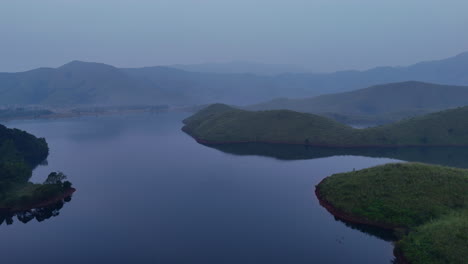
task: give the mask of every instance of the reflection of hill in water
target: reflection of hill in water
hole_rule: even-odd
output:
[[[335,148],[313,147],[298,145],[285,145],[257,143],[246,143],[242,144],[206,145],[209,147],[217,149],[226,153],[237,155],[256,155],[276,158],[282,160],[293,160],[314,159],[327,157],[348,155],[381,158],[388,158],[414,162],[419,162],[464,168],[468,168],[468,147],[410,147],[388,148]]]
[[[29,210],[14,212],[0,212],[0,225],[4,224],[9,225],[14,224],[14,217],[16,216],[19,221],[23,223],[27,223],[34,219],[35,219],[39,222],[41,222],[48,219],[59,215],[59,211],[63,208],[64,204],[71,201],[71,196],[59,202],[44,207],[31,209]]]

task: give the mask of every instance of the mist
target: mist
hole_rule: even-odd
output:
[[[20,1],[3,1],[0,5],[0,33],[2,43],[0,51],[0,72],[16,72],[41,67],[56,67],[73,60],[101,62],[121,67],[139,67],[144,66],[237,61],[248,61],[272,64],[294,64],[314,72],[327,72],[351,69],[361,70],[379,66],[409,65],[421,61],[446,58],[468,50],[468,34],[466,34],[468,1],[379,1],[371,0],[351,1],[329,0],[307,1],[296,0],[286,1],[259,0],[255,1],[191,0],[152,1],[106,0],[99,1],[89,0],[24,0]]]

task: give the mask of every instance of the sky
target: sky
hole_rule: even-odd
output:
[[[191,64],[211,62],[246,61],[273,64],[297,64],[315,72],[327,72],[353,69],[362,70],[378,66],[404,66],[423,61],[446,58],[468,50],[468,1],[464,0],[238,0],[0,0],[0,71],[5,72],[23,71],[39,67],[56,67],[73,60],[101,62],[120,67],[134,67],[177,64]]]

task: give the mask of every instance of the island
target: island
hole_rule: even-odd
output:
[[[375,226],[380,228],[393,230],[399,239],[395,246],[395,255],[399,263],[425,264],[448,263],[464,263],[468,258],[468,170],[416,163],[398,163],[384,165],[358,171],[336,174],[322,180],[316,187],[316,193],[321,205],[337,218],[351,223]]]
[[[222,104],[213,104],[201,110],[184,121],[185,126],[181,129],[201,143],[210,144],[255,143],[284,144],[294,144],[321,147],[338,147],[351,148],[374,147],[413,147],[417,146],[432,147],[468,146],[468,107],[461,107],[407,119],[391,124],[361,129],[342,124],[329,118],[313,114],[296,112],[288,110],[249,111],[243,110]]]
[[[75,190],[72,186],[71,182],[66,181],[66,176],[60,172],[51,172],[43,184],[29,182],[33,169],[47,158],[49,151],[48,144],[44,138],[38,138],[24,131],[16,129],[10,129],[0,124],[0,214],[4,215],[13,214],[39,208],[44,208],[58,203],[69,198]]]

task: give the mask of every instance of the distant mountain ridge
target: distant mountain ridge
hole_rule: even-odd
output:
[[[328,116],[343,122],[345,118],[355,119],[355,121],[359,118],[363,120],[367,119],[371,122],[380,119],[380,121],[395,121],[400,119],[445,109],[468,105],[468,86],[439,85],[413,81],[386,84],[373,86],[366,88],[353,91],[301,99],[293,99],[281,98],[247,107],[247,109],[254,110],[275,110],[284,109],[302,112],[320,114]]]
[[[309,72],[306,68],[295,65],[283,64],[268,64],[251,62],[239,61],[232,61],[234,62],[218,63],[187,64],[180,64],[168,65],[168,67],[194,72],[217,73],[245,74],[247,73],[259,75],[275,75],[289,73],[302,73]]]
[[[162,66],[141,68],[123,69],[100,63],[93,63],[74,61],[57,68],[41,68],[21,73],[0,73],[0,105],[56,105],[60,106],[85,105],[158,104],[183,105],[209,104],[215,102],[221,102],[229,104],[247,105],[280,97],[300,98],[353,90],[378,84],[413,80],[451,85],[468,85],[468,53],[463,53],[454,57],[443,60],[419,63],[408,67],[382,67],[364,71],[348,71],[325,74],[303,73],[287,73],[275,75],[257,75],[249,73],[225,73],[191,72]]]

